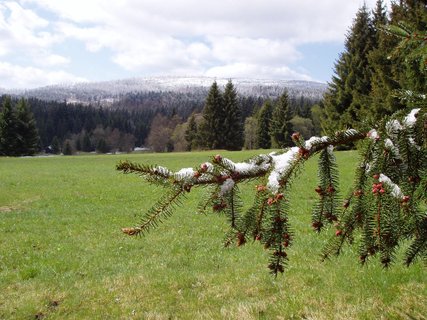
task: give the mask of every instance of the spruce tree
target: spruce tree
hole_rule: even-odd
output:
[[[395,96],[394,91],[399,88],[399,84],[393,78],[392,66],[393,68],[392,60],[388,58],[397,43],[396,38],[385,32],[381,32],[389,23],[383,3],[383,1],[378,0],[374,11],[373,12],[373,25],[375,29],[376,43],[376,47],[368,54],[368,61],[372,71],[371,84],[371,109],[376,119],[377,119],[390,114],[400,109],[402,105]]]
[[[271,135],[276,146],[281,147],[288,147],[292,145],[291,133],[293,133],[291,121],[292,117],[292,113],[290,109],[288,93],[285,91],[280,97],[275,105],[273,110],[271,123],[270,129]]]
[[[241,110],[238,102],[236,90],[230,79],[227,84],[224,91],[223,98],[224,121],[223,126],[224,124],[223,138],[224,143],[223,148],[227,150],[241,150],[243,145],[243,123],[242,119]]]
[[[324,99],[326,119],[325,124],[326,130],[330,133],[343,128],[351,127],[372,115],[369,109],[370,101],[369,95],[371,91],[371,70],[368,60],[368,55],[375,45],[375,33],[367,7],[363,6],[358,12],[351,28],[346,38],[344,51],[335,65],[335,74]]]
[[[271,144],[270,127],[273,109],[271,101],[267,100],[264,104],[259,112],[258,118],[257,137],[258,147],[260,148],[267,149],[271,148]]]
[[[11,98],[10,96],[6,96],[3,101],[2,107],[2,111],[0,114],[0,155],[9,156],[14,156],[19,155],[17,152],[20,141],[17,138],[17,118],[12,106]]]
[[[185,133],[185,139],[187,143],[187,151],[189,151],[197,149],[198,145],[198,127],[195,119],[195,115],[193,113],[189,118],[187,127]]]
[[[416,92],[423,92],[427,86],[427,77],[424,71],[425,67],[425,61],[420,60],[415,49],[417,45],[409,41],[410,37],[406,42],[402,42],[401,45],[391,52],[390,57],[393,63],[392,73],[394,79],[399,85],[400,89],[408,90]],[[392,3],[391,20],[391,25],[398,26],[408,35],[418,36],[413,31],[418,30],[418,35],[423,31],[427,29],[427,5],[426,1],[420,0],[402,0],[397,3]]]
[[[16,153],[18,155],[33,155],[39,151],[39,135],[37,129],[35,120],[33,115],[29,109],[26,101],[22,98],[18,103],[16,113],[17,122],[16,129],[16,135],[19,142]]]
[[[224,131],[224,120],[223,97],[220,91],[216,81],[211,85],[211,86],[206,99],[204,108],[203,113],[203,121],[200,129],[201,140],[204,146],[209,149],[218,149],[223,147],[224,143],[223,135]]]

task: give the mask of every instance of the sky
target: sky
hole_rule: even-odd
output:
[[[20,0],[16,1],[0,0],[0,89],[31,88],[55,84],[73,83],[84,81],[100,81],[139,77],[162,76],[202,76],[224,78],[246,78],[292,80],[329,81],[333,73],[333,66],[343,48],[344,40],[358,9],[365,2],[369,8],[373,8],[376,0],[160,0]]]

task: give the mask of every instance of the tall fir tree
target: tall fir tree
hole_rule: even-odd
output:
[[[242,115],[238,100],[236,90],[230,79],[227,84],[225,88],[223,96],[224,116],[224,126],[223,139],[224,144],[222,147],[227,150],[241,150],[243,145],[243,126]]]
[[[17,120],[16,127],[16,136],[19,143],[18,144],[16,152],[17,155],[33,155],[39,151],[39,142],[40,140],[35,121],[34,117],[32,113],[28,107],[27,101],[22,98],[19,101],[16,110],[16,116]]]
[[[264,104],[259,112],[258,119],[257,137],[258,147],[260,148],[267,149],[271,148],[270,125],[272,116],[273,108],[271,101],[267,100]]]
[[[293,133],[291,121],[292,117],[292,114],[289,103],[289,98],[286,90],[280,97],[274,107],[270,129],[271,135],[276,146],[281,147],[290,147],[293,143],[291,137],[292,133]]]
[[[223,97],[215,80],[211,86],[206,99],[204,108],[203,113],[203,121],[200,130],[201,140],[204,146],[209,149],[218,149],[223,146],[224,120]]]
[[[375,31],[373,27],[369,12],[365,4],[359,10],[346,38],[345,45],[345,50],[341,55],[335,66],[335,74],[330,85],[329,90],[324,96],[325,110],[328,120],[325,125],[328,132],[336,131],[341,128],[352,127],[356,125],[371,115],[369,109],[369,95],[371,91],[371,68],[368,62],[368,55],[375,46]]]
[[[393,79],[392,69],[393,65],[391,59],[388,59],[388,57],[396,45],[397,41],[396,37],[382,31],[389,23],[384,5],[382,0],[377,0],[376,7],[373,13],[373,25],[375,30],[376,42],[376,47],[368,54],[368,61],[371,67],[372,72],[371,83],[371,109],[376,120],[388,114],[395,112],[401,108],[401,104],[392,92],[400,87],[397,82]]]
[[[394,50],[390,56],[393,63],[392,73],[395,80],[401,88],[415,92],[425,92],[425,88],[427,87],[427,77],[425,71],[425,61],[420,61],[419,57],[414,53],[416,45],[413,44],[405,47],[401,46]],[[393,2],[392,4],[391,17],[391,25],[402,25],[407,31],[416,30],[423,31],[427,29],[427,2],[424,0],[400,0],[399,3]]]
[[[185,131],[185,139],[187,143],[187,151],[189,151],[197,149],[198,145],[198,128],[194,114],[192,114],[189,119],[187,127]]]
[[[0,114],[0,155],[9,156],[16,156],[19,143],[17,136],[17,120],[16,115],[13,109],[11,100],[10,96],[6,96],[3,101],[2,110]]]

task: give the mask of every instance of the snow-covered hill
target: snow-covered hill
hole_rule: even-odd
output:
[[[102,105],[108,105],[117,100],[124,95],[128,93],[145,92],[173,92],[201,94],[206,92],[215,80],[220,87],[225,85],[229,79],[223,78],[197,77],[148,77],[146,78],[137,78],[109,81],[80,83],[65,85],[57,85],[25,90],[8,90],[0,89],[0,94],[4,93],[17,95],[27,97],[33,97],[45,100],[66,101],[69,103],[98,103]],[[284,89],[288,90],[290,96],[304,96],[308,98],[316,98],[320,99],[326,89],[327,85],[323,83],[297,80],[276,80],[235,78],[231,79],[239,94],[245,96],[254,96],[275,98],[280,95]]]

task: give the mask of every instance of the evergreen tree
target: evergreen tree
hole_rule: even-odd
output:
[[[369,108],[369,95],[371,91],[371,68],[368,62],[368,55],[375,45],[375,31],[367,8],[364,4],[359,10],[345,41],[345,51],[341,55],[335,66],[335,74],[330,85],[329,91],[325,95],[325,109],[327,117],[326,127],[328,132],[335,131],[341,128],[351,127],[365,119],[371,115]]]
[[[22,98],[18,103],[17,107],[16,116],[17,120],[16,129],[16,135],[19,142],[16,153],[18,155],[33,155],[39,151],[39,141],[40,141],[34,117],[29,109],[26,101]]]
[[[239,105],[235,88],[230,79],[225,88],[223,98],[224,122],[223,141],[224,145],[222,147],[227,150],[241,150],[243,145],[243,124],[240,106]]]
[[[258,147],[260,148],[267,149],[271,148],[270,124],[271,123],[272,113],[273,109],[271,101],[267,100],[264,104],[259,112],[258,119],[257,135]]]
[[[289,100],[288,93],[285,91],[280,97],[275,106],[272,115],[272,119],[270,129],[271,135],[276,146],[281,147],[288,147],[292,145],[292,141],[291,136],[293,132],[292,124],[291,123],[292,115],[289,104]]]
[[[416,92],[423,92],[427,86],[427,76],[425,72],[425,61],[420,60],[414,49],[418,46],[412,42],[408,46],[408,40],[391,52],[390,57],[393,63],[392,73],[394,80],[399,84],[399,88]],[[412,30],[419,30],[418,34],[427,29],[427,4],[425,0],[402,0],[398,3],[392,2],[391,21],[391,25],[399,25],[409,36],[416,35]]]
[[[197,149],[198,145],[198,127],[195,119],[195,115],[193,114],[192,114],[188,122],[187,128],[185,131],[185,139],[187,143],[187,151],[189,151]]]
[[[16,115],[13,109],[10,96],[6,96],[3,101],[2,110],[0,114],[0,155],[9,156],[14,156],[18,155],[17,150],[20,142],[17,138],[17,120]]]
[[[376,34],[376,47],[368,54],[368,61],[371,67],[372,72],[371,83],[371,109],[374,115],[374,118],[377,119],[394,112],[398,110],[402,107],[401,103],[396,98],[393,91],[399,88],[399,84],[393,78],[393,74],[392,69],[393,65],[391,59],[387,59],[397,43],[397,39],[391,35],[385,32],[381,32],[389,23],[383,3],[383,1],[378,0],[374,11],[373,12],[373,24]]]
[[[205,106],[203,112],[203,121],[201,125],[200,132],[202,144],[209,149],[218,149],[223,147],[224,143],[223,135],[224,131],[224,121],[223,98],[216,81],[215,81],[210,88],[208,95],[205,102]]]

